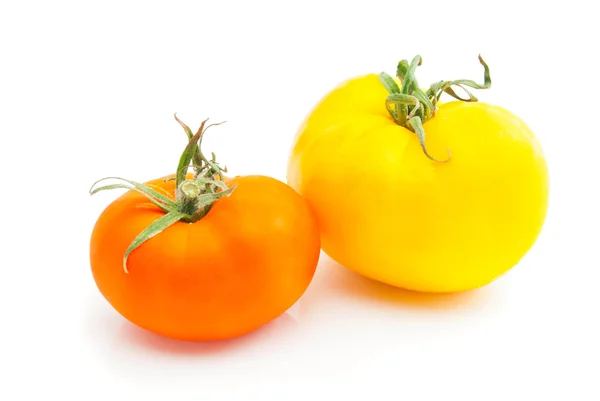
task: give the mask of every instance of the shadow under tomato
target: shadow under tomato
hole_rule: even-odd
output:
[[[347,299],[356,299],[372,303],[394,305],[402,308],[426,310],[460,310],[474,308],[479,308],[487,302],[490,292],[488,288],[482,288],[475,290],[457,293],[427,293],[408,290],[395,287],[362,276],[348,269],[336,262],[323,252],[318,267],[318,273],[302,301],[302,309],[306,312],[309,305],[322,302],[324,298],[329,298],[333,297]]]
[[[294,330],[298,325],[297,320],[288,313],[285,313],[267,324],[245,335],[231,339],[201,342],[183,341],[167,338],[141,328],[125,320],[115,338],[117,348],[137,349],[143,351],[151,351],[173,355],[205,355],[231,352],[269,341],[270,338],[279,337]]]

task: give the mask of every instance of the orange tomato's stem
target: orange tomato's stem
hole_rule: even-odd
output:
[[[186,215],[181,220],[190,223],[196,222],[206,215],[210,210],[214,202],[220,198],[227,196],[234,190],[235,186],[230,187],[226,187],[224,183],[218,185],[218,189],[214,192],[205,192],[206,185],[214,185],[208,184],[201,180],[185,180],[179,187],[177,191],[179,210]]]
[[[145,228],[133,241],[125,253],[123,261],[123,269],[127,272],[126,262],[130,253],[146,241],[179,221],[194,223],[206,215],[217,200],[231,194],[236,186],[228,187],[223,179],[226,168],[219,165],[213,152],[211,159],[206,158],[201,150],[201,142],[204,134],[208,128],[222,123],[211,124],[205,128],[205,124],[209,119],[204,120],[196,134],[192,134],[191,129],[175,116],[176,121],[184,128],[189,140],[180,157],[177,170],[174,179],[176,183],[176,192],[173,199],[160,193],[145,184],[116,177],[108,177],[119,181],[119,183],[95,187],[99,183],[108,178],[95,182],[90,190],[92,195],[100,191],[119,188],[133,190],[141,193],[162,210],[165,214]],[[193,180],[187,179],[189,168],[194,168]]]
[[[188,215],[192,215],[197,212],[196,202],[202,191],[199,185],[195,181],[191,180],[186,180],[180,185],[178,197],[180,198],[180,204],[181,202],[180,210],[184,213]]]
[[[379,79],[390,94],[386,100],[386,108],[396,123],[410,130],[416,134],[425,155],[430,159],[437,162],[445,162],[450,160],[451,156],[448,149],[448,159],[440,160],[434,158],[428,153],[425,142],[425,131],[422,125],[434,117],[441,96],[444,92],[461,101],[474,102],[479,100],[466,88],[487,89],[491,86],[490,69],[479,54],[479,60],[484,68],[484,84],[479,84],[471,80],[440,81],[432,84],[428,90],[424,91],[419,87],[416,77],[416,68],[422,64],[422,56],[416,55],[409,65],[408,60],[401,60],[397,66],[396,76],[402,86],[399,86],[394,78],[385,72],[379,73]],[[459,97],[454,90],[453,86],[461,89],[467,94],[468,98]]]

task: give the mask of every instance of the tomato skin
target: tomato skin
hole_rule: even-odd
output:
[[[130,254],[127,264],[129,274],[123,270],[123,255],[134,238],[163,213],[141,194],[129,191],[109,205],[100,216],[92,232],[90,254],[92,274],[99,290],[112,306],[127,319],[140,327],[170,338],[192,341],[227,339],[245,334],[267,323],[282,314],[300,298],[312,280],[320,253],[319,233],[313,213],[301,197],[285,183],[264,176],[245,176],[226,180],[228,186],[238,184],[232,194],[215,202],[208,214],[195,223],[177,222],[146,242]],[[173,197],[174,184],[161,178],[146,183]]]
[[[311,112],[298,131],[288,164],[287,182],[307,200],[315,212],[321,232],[323,250],[337,262],[365,276],[397,287],[426,292],[456,292],[474,289],[488,284],[515,266],[534,244],[542,228],[547,212],[549,187],[548,170],[541,146],[525,123],[504,108],[480,102],[468,103],[455,101],[442,104],[433,118],[424,124],[428,152],[437,159],[447,159],[447,148],[453,157],[446,163],[434,162],[425,156],[414,133],[396,124],[384,107],[388,93],[374,73],[349,80],[326,95]]]

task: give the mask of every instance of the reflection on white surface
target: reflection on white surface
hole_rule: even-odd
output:
[[[410,291],[390,286],[364,277],[340,265],[322,252],[319,267],[319,271],[308,292],[300,304],[301,310],[310,309],[310,304],[322,302],[322,297],[336,299],[351,299],[360,302],[371,303],[387,307],[395,305],[402,309],[458,310],[462,309],[477,308],[478,304],[484,302],[486,291],[482,289],[473,291],[453,294],[433,294]]]
[[[186,342],[165,338],[140,328],[128,322],[123,322],[119,329],[114,332],[113,351],[118,353],[127,352],[157,352],[169,355],[184,355],[191,356],[235,352],[236,349],[249,347],[257,343],[269,341],[275,337],[288,335],[297,327],[298,323],[290,314],[285,313],[276,319],[252,332],[241,337],[225,340],[206,342]]]

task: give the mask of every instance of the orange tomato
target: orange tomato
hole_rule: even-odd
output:
[[[276,179],[264,176],[244,176],[222,179],[226,185],[235,188],[230,195],[216,200],[206,215],[194,222],[177,221],[147,240],[130,253],[125,271],[123,267],[123,256],[135,237],[165,213],[142,194],[130,190],[109,205],[99,217],[92,232],[90,254],[93,277],[99,290],[117,312],[138,326],[170,338],[193,341],[227,339],[245,334],[267,323],[282,314],[300,298],[312,280],[320,253],[320,240],[315,218],[304,200],[290,187]],[[147,186],[176,201],[176,182],[166,177],[147,182]]]

